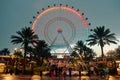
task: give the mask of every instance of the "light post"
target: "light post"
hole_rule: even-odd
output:
[[[18,74],[17,64],[18,60],[18,54],[17,56],[18,48],[16,48],[14,49],[15,61],[15,74]],[[16,59],[17,57],[17,61]]]
[[[18,59],[21,54],[22,54],[23,50],[22,48],[16,48],[14,49],[15,61],[15,74],[18,74],[18,66],[19,68],[18,63]]]
[[[17,48],[14,48],[14,52],[18,51],[17,50]]]

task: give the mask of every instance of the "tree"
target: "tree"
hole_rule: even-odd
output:
[[[95,54],[92,49],[91,49],[85,45],[83,41],[82,42],[81,40],[77,42],[75,48],[74,46],[75,51],[77,51],[82,58],[83,59],[86,61],[93,59],[93,58],[95,55]]]
[[[80,41],[77,42],[74,48],[75,50],[79,52],[80,56],[82,54],[84,50],[83,50],[85,47],[84,42],[80,40]]]
[[[16,44],[22,43],[21,44],[21,46],[24,46],[24,71],[26,67],[26,54],[28,49],[28,45],[31,44],[36,43],[38,39],[38,37],[33,31],[30,27],[26,27],[24,28],[23,28],[19,31],[15,32],[18,34],[16,35],[12,35],[11,38],[12,39],[11,43]]]
[[[117,54],[115,54],[117,58],[120,58],[120,45],[115,49],[116,53]]]
[[[0,55],[9,55],[10,53],[9,49],[7,48],[5,48],[0,51]]]
[[[91,30],[93,33],[89,35],[87,42],[88,42],[88,45],[92,46],[98,44],[101,48],[101,52],[103,58],[104,55],[103,48],[106,44],[109,45],[111,44],[109,43],[117,44],[117,40],[118,41],[115,36],[115,33],[111,33],[110,29],[105,29],[105,27],[103,26],[99,26],[101,27],[96,27],[95,29],[91,29]]]
[[[108,55],[106,56],[113,57],[115,56],[115,50],[109,50],[106,54]]]
[[[30,57],[30,61],[32,61],[35,55],[35,48],[31,47],[33,46],[28,46],[28,50],[27,55],[31,56]]]
[[[76,51],[73,51],[70,56],[76,57],[80,57],[79,56]]]
[[[97,54],[93,51],[94,50],[88,47],[86,47],[84,54],[85,58],[84,56],[84,60],[88,62],[89,61],[93,60],[93,59],[96,55]]]
[[[15,50],[14,53],[14,54],[16,58],[23,57],[22,53],[23,52],[19,50]]]
[[[40,65],[42,65],[43,60],[42,62],[43,57],[46,58],[51,57],[50,50],[50,49],[47,43],[43,40],[39,40],[37,43],[36,48],[36,52],[37,58],[39,61],[40,57],[42,58],[40,62]]]

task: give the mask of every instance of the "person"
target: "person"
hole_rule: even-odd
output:
[[[93,75],[94,73],[94,67],[92,65],[90,68],[90,74]]]
[[[71,77],[71,74],[72,68],[69,68],[69,77]]]
[[[98,75],[98,68],[97,64],[94,68],[95,74],[96,75]]]
[[[13,74],[13,70],[11,66],[9,73],[10,71],[11,76]]]
[[[104,75],[107,79],[108,77],[109,71],[108,67],[106,67],[102,70],[104,71]]]
[[[99,73],[99,78],[102,78],[104,73],[103,69],[99,70],[99,71],[98,75]]]
[[[55,75],[57,78],[58,74],[58,67],[56,65],[55,70]]]
[[[42,78],[42,70],[40,70],[40,75]]]
[[[64,67],[63,70],[63,75],[65,79],[66,76],[66,67]]]

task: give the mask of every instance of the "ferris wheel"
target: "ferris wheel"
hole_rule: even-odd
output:
[[[87,19],[89,18],[84,18],[84,13],[81,13],[79,9],[74,9],[74,6],[70,7],[67,5],[65,5],[65,6],[61,4],[57,6],[55,3],[53,6],[48,6],[48,8],[47,9],[43,8],[42,9],[41,11],[37,12],[37,16],[33,16],[34,20],[29,22],[32,24],[32,29],[38,36],[40,40],[45,40],[50,46],[54,51],[59,49],[64,48],[63,52],[66,52],[68,50],[70,53],[71,51],[70,52],[71,49],[71,45],[75,44],[78,40],[86,40],[88,36],[88,30],[90,23],[87,23]]]

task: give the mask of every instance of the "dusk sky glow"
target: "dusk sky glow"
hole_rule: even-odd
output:
[[[88,18],[87,22],[92,24],[91,25],[90,27],[89,25],[89,29],[92,29],[96,27],[97,26],[105,26],[105,28],[109,28],[113,34],[114,33],[115,33],[118,40],[120,40],[120,4],[120,0],[0,0],[0,27],[1,25],[0,34],[0,50],[4,48],[9,48],[12,53],[15,47],[20,47],[20,44],[14,45],[11,42],[11,35],[16,35],[16,31],[18,31],[25,27],[25,26],[32,27],[32,25],[28,23],[33,20],[32,16],[37,16],[37,11],[42,12],[42,8],[46,9],[44,10],[50,10],[48,9],[48,5],[51,7],[53,7],[54,4],[56,4],[56,6],[62,4],[64,7],[67,4],[70,7],[72,7],[73,5],[74,9],[73,12],[75,13],[80,16],[82,16],[77,13],[78,12],[74,12],[75,10],[79,9],[80,14],[81,13],[84,13],[84,18]],[[120,43],[119,43],[116,45],[112,44],[111,46],[105,46],[104,51],[105,52],[111,49],[113,49],[119,45],[120,45]],[[95,47],[92,47],[97,54],[100,54],[100,48],[97,46],[93,46]],[[67,10],[71,10],[71,8],[66,8],[65,9]],[[43,15],[41,13],[41,15],[39,17]],[[86,34],[82,34],[80,35],[84,35]],[[64,29],[63,32],[64,34]],[[63,6],[63,10],[64,8]]]

